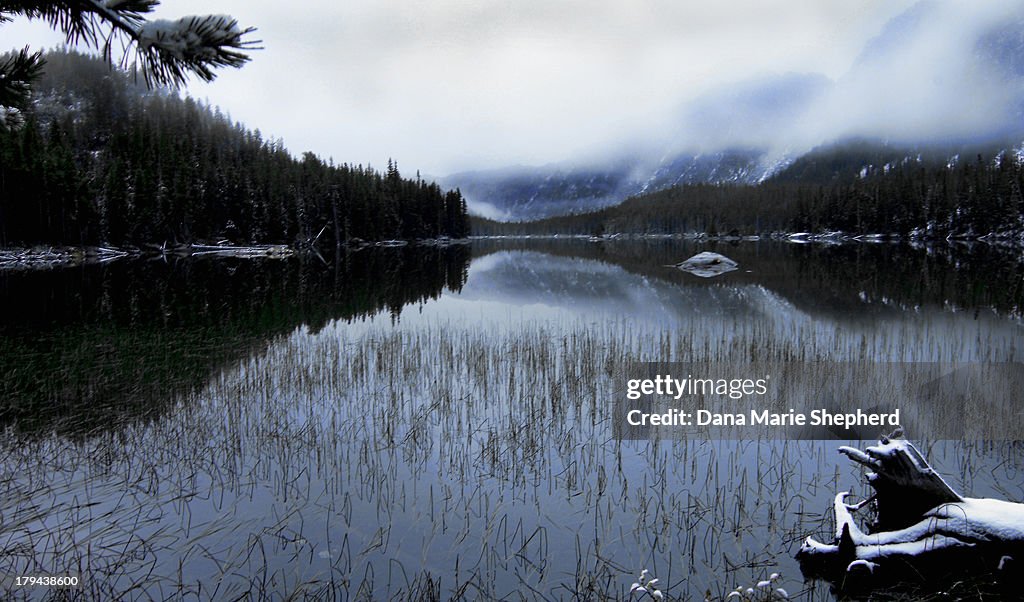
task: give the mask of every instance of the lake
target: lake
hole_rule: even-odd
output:
[[[828,540],[836,491],[866,492],[862,473],[835,452],[840,444],[864,445],[858,438],[821,440],[669,438],[619,439],[614,433],[613,399],[621,376],[638,362],[773,363],[1020,363],[1024,357],[1024,268],[1014,253],[988,246],[919,248],[893,244],[803,245],[764,241],[733,244],[666,239],[612,240],[476,240],[470,245],[385,248],[285,260],[210,258],[133,260],[53,270],[0,272],[0,374],[4,375],[0,403],[0,574],[69,573],[81,575],[85,597],[221,599],[249,598],[388,599],[423,598],[624,599],[641,569],[648,569],[671,599],[719,599],[779,571],[778,585],[802,600],[834,600],[829,584],[804,581],[793,555],[808,534]],[[966,494],[1024,501],[1024,451],[1018,442],[934,438],[928,432],[908,432],[938,471]],[[668,266],[706,249],[738,261],[738,270],[706,280]]]

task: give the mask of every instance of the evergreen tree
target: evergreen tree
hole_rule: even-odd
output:
[[[147,91],[121,72],[109,73],[101,59],[68,52],[48,54],[49,67],[36,83],[36,102],[26,113],[24,127],[0,132],[0,244],[73,244],[156,245],[229,240],[238,243],[318,244],[336,247],[354,238],[370,240],[460,237],[468,235],[465,201],[458,191],[444,192],[435,183],[404,179],[393,160],[383,174],[367,167],[327,162],[308,152],[297,162],[278,140],[268,140],[217,112],[165,90]],[[123,116],[111,121],[110,113]]]
[[[259,41],[243,39],[255,29],[241,29],[235,20],[224,15],[190,16],[173,21],[145,19],[158,5],[160,0],[24,0],[18,1],[0,0],[0,24],[18,17],[44,20],[65,34],[69,43],[84,43],[94,47],[101,47],[106,60],[111,62],[114,45],[124,49],[124,54],[118,62],[125,65],[129,53],[134,50],[135,62],[148,84],[179,86],[192,74],[207,82],[215,78],[214,69],[224,67],[240,67],[249,60],[246,50],[257,49]],[[39,76],[44,63],[41,52],[30,53],[27,48],[0,61],[0,127],[12,127],[18,124],[27,105],[32,84]]]

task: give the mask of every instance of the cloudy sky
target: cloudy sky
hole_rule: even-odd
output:
[[[256,28],[265,46],[244,69],[223,71],[213,84],[192,83],[187,92],[209,101],[266,136],[280,137],[294,153],[310,150],[339,162],[383,164],[393,156],[405,172],[416,169],[435,176],[472,168],[559,161],[664,129],[685,101],[724,84],[768,73],[816,72],[835,79],[847,72],[865,43],[891,18],[911,6],[914,0],[616,0],[308,0],[300,2],[249,0],[164,0],[156,16],[172,18],[187,14],[227,13]],[[3,26],[3,46],[53,46],[62,39],[39,23],[17,22]]]

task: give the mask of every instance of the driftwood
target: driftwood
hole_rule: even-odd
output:
[[[19,270],[30,270],[65,267],[90,262],[103,263],[130,256],[129,252],[124,250],[104,247],[49,247],[45,247],[0,249],[0,270],[8,269]]]
[[[28,270],[65,267],[80,264],[105,263],[126,258],[153,255],[166,257],[172,255],[184,257],[195,256],[222,256],[246,258],[280,258],[289,257],[295,254],[295,250],[285,245],[261,245],[233,246],[224,241],[215,245],[179,243],[181,244],[144,245],[142,249],[138,248],[121,249],[107,246],[91,247],[45,247],[0,249],[0,270]]]
[[[822,577],[842,587],[850,587],[851,583],[903,581],[951,575],[951,571],[969,575],[1005,571],[1015,559],[1024,559],[1024,504],[992,499],[967,498],[959,494],[932,468],[913,444],[900,437],[901,433],[892,438],[883,437],[878,445],[861,450],[843,446],[838,450],[854,461],[869,468],[867,479],[876,494],[856,504],[847,504],[848,491],[835,496],[833,507],[836,526],[834,541],[824,544],[809,536],[796,554],[806,577]],[[865,507],[874,509],[875,520],[863,531],[854,519],[854,513]]]
[[[295,254],[292,249],[283,245],[254,245],[250,246],[202,245],[194,244],[187,247],[187,254],[192,256],[215,255],[220,256],[243,257],[287,257]]]

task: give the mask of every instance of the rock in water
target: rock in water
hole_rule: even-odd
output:
[[[700,277],[708,278],[720,275],[738,269],[738,263],[720,254],[705,251],[693,256],[686,260],[674,266],[678,268]]]

